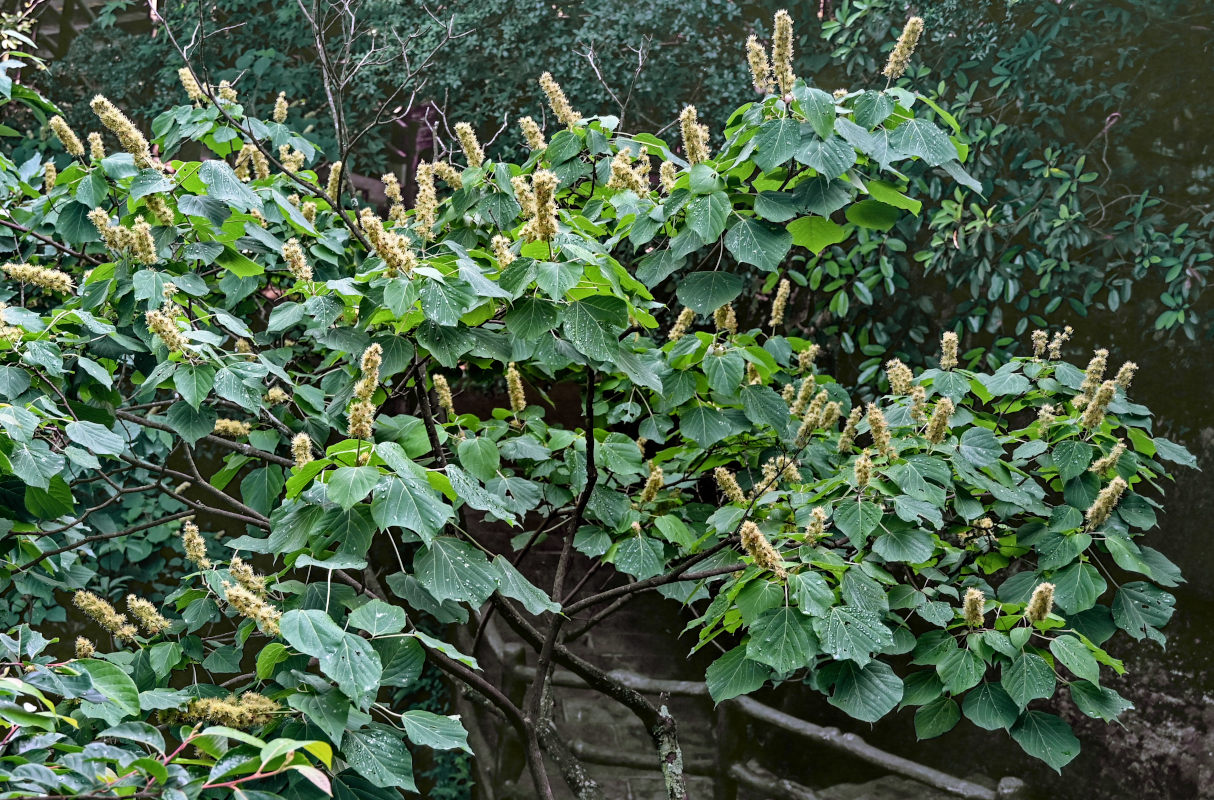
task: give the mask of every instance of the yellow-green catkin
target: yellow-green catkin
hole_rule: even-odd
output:
[[[70,275],[59,270],[26,263],[18,263],[8,262],[0,266],[0,270],[16,281],[37,286],[41,288],[62,293],[71,293],[75,287]]]
[[[310,223],[314,223],[316,218],[318,207],[316,203],[311,201],[306,201],[301,204],[300,210],[305,219]]]
[[[913,384],[913,372],[899,359],[895,358],[885,363],[886,373],[892,394],[901,396],[910,394]]]
[[[924,30],[924,20],[918,16],[908,19],[894,49],[891,53],[882,74],[890,80],[895,80],[904,74],[909,64],[911,58]]]
[[[278,159],[284,172],[292,174],[298,172],[304,167],[306,156],[302,151],[292,148],[287,143],[279,146]]]
[[[75,641],[75,657],[78,659],[86,659],[93,658],[96,654],[96,648],[92,641],[85,637],[77,637]]]
[[[49,194],[56,185],[58,172],[53,160],[48,160],[44,165],[44,175],[43,188],[44,192]]]
[[[765,47],[753,35],[747,38],[746,46],[748,63],[752,77],[752,81],[755,91],[761,94],[766,94],[772,89],[771,67]]]
[[[281,405],[290,402],[290,395],[280,387],[274,386],[269,389],[264,398],[266,404],[272,406]]]
[[[334,161],[329,170],[326,186],[326,196],[335,205],[338,201],[342,172],[342,161]]]
[[[138,633],[134,626],[128,623],[126,616],[118,613],[111,604],[91,592],[80,590],[74,593],[73,601],[76,607],[120,640],[133,641]]]
[[[238,95],[237,91],[228,80],[222,80],[217,88],[216,93],[221,100],[230,103],[236,103],[238,99]]]
[[[1086,403],[1080,422],[1081,427],[1091,430],[1099,427],[1104,420],[1109,405],[1114,398],[1116,390],[1116,384],[1112,379],[1104,382],[1096,390],[1090,401]]]
[[[354,389],[354,395],[358,400],[370,401],[378,388],[379,380],[379,373],[382,362],[383,348],[377,343],[373,343],[366,348],[361,357],[360,364],[361,376]]]
[[[1040,429],[1044,432],[1048,432],[1051,427],[1054,423],[1056,418],[1056,408],[1051,404],[1046,404],[1039,409],[1038,416],[1038,421]]]
[[[443,161],[435,161],[432,165],[434,171],[434,175],[445,182],[451,187],[457,189],[462,188],[462,171],[449,162]]]
[[[857,458],[854,464],[854,475],[857,487],[863,489],[870,483],[872,476],[873,465],[866,449]]]
[[[145,312],[145,320],[150,332],[160,339],[170,353],[183,353],[186,349],[186,340],[179,330],[176,320],[169,314],[162,310],[155,309]]]
[[[1086,526],[1089,531],[1097,529],[1107,521],[1116,507],[1122,495],[1128,487],[1127,482],[1119,476],[1113,479],[1108,485],[1101,490],[1096,499],[1085,513]]]
[[[858,405],[853,407],[845,423],[844,428],[840,435],[837,447],[837,452],[842,453],[850,450],[854,444],[859,423],[863,416],[863,409]]]
[[[348,421],[347,434],[350,438],[362,440],[370,440],[373,435],[375,406],[368,400],[356,400],[350,406],[347,412]]]
[[[544,150],[547,145],[544,135],[538,123],[531,116],[524,116],[519,119],[519,125],[528,148],[533,151]]]
[[[439,373],[432,374],[432,380],[435,393],[439,406],[446,414],[448,420],[454,420],[457,416],[453,402],[453,396],[447,377]]]
[[[1107,349],[1097,349],[1088,364],[1080,390],[1081,396],[1090,399],[1102,383],[1107,364],[1109,354]]]
[[[292,440],[291,449],[293,459],[296,467],[302,467],[309,463],[313,460],[313,451],[311,439],[306,433],[301,432],[295,435]]]
[[[229,572],[238,583],[247,590],[259,596],[264,596],[266,589],[266,579],[254,571],[252,566],[238,556],[233,556],[229,565]]]
[[[806,530],[806,536],[811,544],[822,538],[826,535],[826,525],[828,518],[828,514],[824,508],[818,506],[813,509],[811,513],[811,518]]]
[[[696,315],[695,311],[689,307],[684,307],[671,328],[668,334],[668,341],[675,342],[684,337],[688,332],[694,323]]]
[[[659,177],[662,189],[668,195],[674,191],[678,180],[678,168],[673,162],[665,161],[660,165],[659,172]]]
[[[817,357],[820,352],[820,347],[816,344],[810,344],[806,349],[798,353],[798,369],[803,372],[808,371],[813,367]]]
[[[832,429],[841,415],[841,407],[838,402],[832,401],[827,403],[823,409],[818,421],[817,427],[820,429]]]
[[[533,213],[521,231],[522,237],[529,241],[549,241],[556,235],[558,228],[557,208],[555,195],[559,182],[555,174],[547,170],[538,170],[532,175],[531,185]]]
[[[201,86],[192,72],[188,67],[183,67],[178,70],[178,76],[182,86],[191,102],[201,102],[206,100],[206,95]]]
[[[1041,622],[1051,615],[1054,599],[1055,585],[1047,582],[1038,585],[1034,590],[1025,611],[1026,618],[1033,623]]]
[[[273,121],[280,124],[285,122],[288,116],[289,109],[289,105],[284,92],[279,92],[275,102],[272,114]]]
[[[240,438],[248,436],[252,429],[249,423],[228,418],[218,418],[215,423],[213,429],[214,434],[230,438]]]
[[[889,429],[884,413],[875,403],[869,403],[867,410],[867,419],[875,446],[880,454],[894,457]]]
[[[955,406],[952,400],[948,398],[943,398],[935,404],[925,435],[929,442],[936,444],[942,443],[948,434],[950,427],[950,420],[955,410]]]
[[[206,543],[197,525],[192,522],[186,522],[183,527],[181,536],[186,558],[200,569],[209,569],[213,566],[207,555]]]
[[[106,157],[106,153],[104,143],[101,134],[97,132],[90,132],[87,138],[89,145],[89,153],[92,160],[98,161],[102,160]]]
[[[523,216],[529,218],[534,216],[535,212],[535,198],[531,183],[525,175],[517,175],[511,178],[511,184],[515,197],[521,208]]]
[[[1116,375],[1114,381],[1124,391],[1128,391],[1131,385],[1138,368],[1136,362],[1128,361],[1121,366]]]
[[[1049,335],[1045,330],[1037,329],[1032,332],[1031,338],[1034,358],[1039,359],[1045,354],[1049,343]]]
[[[417,189],[414,205],[415,217],[418,235],[424,241],[431,241],[434,237],[433,228],[437,220],[437,210],[438,204],[434,170],[433,164],[423,163],[418,166],[415,177],[417,184]]]
[[[1051,341],[1048,348],[1048,357],[1052,360],[1057,360],[1061,358],[1063,347],[1073,334],[1073,328],[1067,324],[1062,331],[1056,332]]]
[[[926,422],[926,389],[922,386],[917,385],[913,387],[910,394],[911,400],[910,416],[913,421],[920,424]]]
[[[804,378],[798,390],[790,409],[793,416],[798,417],[803,415],[810,402],[817,393],[817,386],[815,382],[812,378]]]
[[[708,128],[698,123],[697,109],[693,106],[687,105],[680,114],[680,126],[685,158],[692,165],[705,161],[709,157],[708,140]]]
[[[787,10],[782,9],[776,12],[773,25],[772,59],[774,76],[781,94],[786,95],[790,94],[795,83],[796,77],[792,67],[793,59],[793,38],[792,19]]]
[[[745,494],[740,487],[734,474],[724,467],[717,467],[714,471],[714,477],[718,487],[723,495],[729,502],[743,504],[747,502]]]
[[[981,590],[971,586],[965,593],[963,607],[963,616],[966,624],[970,627],[983,627],[984,621],[985,595]]]
[[[775,549],[753,521],[747,520],[742,525],[740,531],[740,540],[743,547],[752,558],[756,565],[771,572],[780,578],[784,578],[787,574],[782,565],[782,560],[779,552]]]
[[[641,494],[640,503],[645,505],[653,502],[664,485],[664,474],[662,468],[651,461],[649,465],[649,474]]]
[[[622,148],[613,157],[610,167],[610,176],[606,187],[615,190],[632,190],[638,194],[644,194],[648,189],[648,185],[643,185],[633,169],[630,148]]]
[[[83,157],[85,153],[84,145],[66,121],[60,116],[55,115],[49,122],[49,126],[68,154],[74,157]]]
[[[253,620],[263,632],[272,635],[278,635],[282,612],[272,606],[263,598],[240,585],[224,581],[223,586],[225,596],[228,603],[237,613],[246,618]]]
[[[468,164],[472,168],[478,168],[483,164],[485,156],[474,130],[467,122],[460,122],[455,125],[455,132]]]
[[[950,331],[944,333],[941,338],[941,354],[939,368],[943,371],[949,371],[956,367],[958,363],[958,347],[959,343],[958,336],[955,332]]]
[[[787,279],[782,279],[778,285],[777,292],[772,307],[771,315],[769,321],[769,326],[775,328],[783,324],[786,310],[791,290],[791,282]]]
[[[569,128],[573,128],[579,124],[582,118],[578,112],[574,111],[561,87],[549,72],[544,72],[539,79],[539,85],[546,95],[550,106],[557,120]]]
[[[293,276],[299,281],[310,282],[313,276],[312,268],[308,261],[299,239],[293,237],[284,244],[282,250],[282,256]]]
[[[153,603],[134,594],[129,594],[126,599],[128,612],[132,615],[140,628],[149,636],[154,636],[168,629],[171,625],[170,621],[162,615]]]
[[[418,259],[411,249],[405,237],[387,230],[378,216],[371,208],[365,207],[360,211],[359,218],[360,224],[375,252],[383,261],[387,268],[385,274],[389,277],[395,277],[402,273],[410,275],[418,264]]]
[[[731,335],[736,335],[738,332],[738,323],[735,310],[731,302],[717,309],[714,313],[714,322],[718,331],[725,332]]]
[[[151,154],[149,143],[133,122],[106,98],[98,93],[91,102],[91,108],[105,127],[115,134],[124,150],[132,155],[135,165],[141,169],[155,167]]]
[[[191,701],[185,711],[168,713],[171,721],[190,724],[195,723],[208,723],[241,730],[253,728],[269,724],[280,709],[276,702],[259,694],[249,692],[227,698],[213,697],[201,698]]]
[[[150,224],[146,220],[141,218],[132,226],[131,251],[134,258],[141,263],[151,265],[158,262],[159,258],[154,237],[153,237]]]
[[[391,203],[389,211],[389,219],[395,223],[400,223],[404,221],[406,214],[401,186],[396,173],[386,173],[381,178],[385,191],[385,195]]]
[[[509,400],[512,412],[516,415],[520,414],[527,406],[522,378],[515,363],[511,361],[507,368],[505,376],[508,390]]]
[[[494,255],[498,262],[499,267],[503,268],[507,267],[516,260],[516,256],[511,249],[511,242],[506,236],[498,234],[494,236],[491,241],[491,245]]]
[[[153,194],[147,196],[145,201],[149,209],[160,225],[166,227],[174,226],[175,220],[175,215],[171,207],[163,194]]]
[[[1118,440],[1107,455],[1095,461],[1089,469],[1090,472],[1097,474],[1103,474],[1115,468],[1126,449],[1124,441]]]

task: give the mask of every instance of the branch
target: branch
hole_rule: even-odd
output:
[[[93,265],[98,265],[104,262],[87,254],[76,251],[66,246],[15,222],[0,218],[0,224],[13,230],[32,237],[49,245],[68,255]]]
[[[114,532],[94,535],[86,537],[76,542],[43,553],[34,559],[19,567],[18,571],[23,572],[36,565],[46,559],[91,543],[120,537],[128,535],[179,519],[194,515],[194,510],[180,512]]]
[[[247,444],[208,434],[202,437],[202,441],[250,457],[277,464],[288,468],[296,466],[294,461],[259,449]],[[117,418],[147,427],[175,434],[180,432],[170,425],[119,410],[114,412]]]

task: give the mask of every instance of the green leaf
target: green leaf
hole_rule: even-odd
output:
[[[951,697],[941,696],[920,708],[915,714],[914,722],[917,738],[921,740],[937,737],[951,730],[961,718],[961,712],[957,704]]]
[[[1067,723],[1055,715],[1040,711],[1029,711],[1013,726],[1010,732],[1012,737],[1026,753],[1045,762],[1061,775],[1061,769],[1080,753],[1080,743]]]
[[[1051,580],[1055,585],[1055,602],[1058,607],[1068,614],[1078,613],[1092,608],[1107,588],[1107,583],[1094,566],[1086,563],[1076,563],[1052,575]]]
[[[814,571],[806,571],[790,575],[788,579],[789,589],[802,613],[817,617],[824,617],[834,605],[836,599],[834,592],[821,574]]]
[[[894,102],[883,92],[868,90],[853,100],[853,117],[856,123],[866,129],[871,130],[885,120],[894,110]]]
[[[614,334],[603,325],[598,318],[598,314],[589,307],[586,301],[578,301],[569,304],[564,312],[563,330],[570,343],[582,353],[591,358],[608,362],[619,350],[618,342]]]
[[[381,788],[400,788],[412,792],[417,791],[413,776],[411,756],[405,747],[401,736],[390,727],[377,723],[369,723],[366,728],[346,731],[342,753],[345,760],[361,775],[374,785]]]
[[[915,216],[920,213],[922,206],[921,201],[911,198],[904,194],[892,184],[883,181],[869,180],[866,185],[867,190],[873,198],[891,206],[911,211]]]
[[[963,706],[964,715],[979,727],[988,730],[1007,729],[1016,722],[1019,712],[1015,703],[999,683],[984,683],[966,694]]]
[[[379,599],[373,599],[352,612],[349,617],[349,624],[362,630],[374,637],[402,632],[407,622],[407,617],[403,609],[389,604]]]
[[[919,119],[910,119],[899,125],[890,133],[890,146],[897,151],[920,158],[933,167],[958,158],[957,149],[944,132],[930,121]]]
[[[1019,657],[1003,667],[1001,680],[1001,684],[1013,701],[1023,710],[1031,700],[1051,697],[1055,691],[1056,681],[1054,671],[1044,659],[1033,653],[1023,652]]]
[[[838,663],[834,683],[834,689],[828,702],[856,719],[866,722],[875,722],[897,706],[903,695],[903,683],[888,664],[876,660],[863,667],[848,661]]]
[[[856,151],[843,139],[837,136],[826,138],[809,137],[803,141],[795,156],[797,161],[810,167],[820,175],[827,178],[836,178],[845,174],[856,162]]]
[[[483,553],[456,539],[444,536],[435,538],[416,559],[414,563],[417,579],[440,603],[446,600],[469,603],[478,607],[498,586],[496,572],[487,561]]]
[[[946,689],[952,694],[959,694],[971,688],[980,682],[986,671],[986,664],[982,658],[971,650],[964,648],[959,648],[946,655],[936,666],[937,672],[943,682]]]
[[[284,613],[280,623],[281,635],[289,644],[301,653],[318,658],[337,648],[346,634],[324,611],[317,609],[291,610]]]
[[[725,192],[714,192],[691,201],[687,208],[687,225],[706,243],[716,242],[724,231],[731,208],[729,197]]]
[[[700,405],[681,413],[680,420],[680,432],[685,438],[689,439],[701,448],[708,448],[732,434],[732,427],[723,413],[718,409],[705,405]]]
[[[739,391],[743,412],[750,421],[756,425],[767,425],[783,436],[789,427],[790,411],[788,405],[776,392],[767,386],[757,385],[746,385]]]
[[[348,510],[367,497],[379,481],[381,474],[378,468],[369,466],[341,467],[334,471],[327,484],[327,497],[339,504],[343,510]]]
[[[379,686],[382,673],[382,667],[378,654],[364,638],[351,633],[344,633],[334,649],[326,652],[319,657],[321,671],[337,683],[343,694],[355,701],[359,701],[368,696],[373,697]]]
[[[846,535],[854,547],[861,548],[865,546],[869,535],[875,531],[883,515],[880,507],[870,502],[864,501],[853,502],[849,500],[836,509],[834,516],[835,526]]]
[[[1071,683],[1069,688],[1072,698],[1081,712],[1092,718],[1097,718],[1107,722],[1113,722],[1122,712],[1134,708],[1133,704],[1128,701],[1112,689],[1099,687],[1088,681],[1080,680]]]
[[[824,139],[830,136],[834,128],[836,114],[834,98],[828,92],[812,87],[799,86],[794,89],[794,96],[797,102],[809,123],[818,136]]]
[[[261,649],[256,660],[256,673],[259,680],[269,680],[273,675],[275,666],[290,657],[286,646],[278,642],[271,642]]]
[[[505,316],[504,321],[511,334],[524,340],[533,339],[555,328],[559,321],[557,306],[550,301],[537,298],[527,297],[519,301]]]
[[[456,449],[461,465],[470,473],[482,481],[489,481],[496,477],[501,461],[500,455],[497,445],[486,436],[469,436],[459,442]]]
[[[1064,440],[1055,446],[1051,456],[1061,479],[1065,482],[1085,472],[1091,463],[1094,448],[1087,443],[1074,440]]]
[[[853,606],[839,606],[831,608],[824,618],[816,619],[814,625],[820,637],[822,649],[836,659],[853,661],[861,667],[869,663],[874,653],[879,653],[894,644],[894,635],[883,623],[876,612]]]
[[[136,200],[150,194],[171,192],[175,188],[174,183],[162,174],[159,170],[148,168],[140,171],[131,181],[129,188],[130,199]]]
[[[1146,637],[1163,645],[1164,637],[1157,629],[1169,621],[1174,611],[1175,597],[1168,593],[1146,582],[1134,582],[1123,585],[1116,594],[1112,608],[1113,618],[1118,627],[1125,631],[1138,641]]]
[[[97,454],[118,455],[124,452],[126,448],[126,444],[122,437],[114,433],[107,428],[96,423],[85,421],[72,421],[65,426],[65,433],[74,442]]]
[[[700,314],[710,314],[739,296],[743,287],[742,277],[730,272],[716,271],[714,272],[694,272],[682,278],[676,290],[676,296],[681,303]]]
[[[1002,447],[992,432],[986,428],[974,427],[965,431],[960,440],[959,453],[963,459],[975,467],[983,467],[997,462],[1003,454]]]
[[[468,753],[472,752],[467,743],[467,733],[458,717],[438,715],[428,711],[415,709],[407,711],[401,716],[401,723],[406,735],[413,744],[441,750],[458,749]]]
[[[560,612],[561,606],[528,580],[505,556],[499,554],[494,557],[492,565],[497,574],[501,594],[506,597],[520,601],[528,612],[534,615],[538,615],[546,611],[556,613]]]
[[[1089,681],[1095,684],[1099,684],[1099,666],[1094,655],[1077,637],[1068,635],[1061,635],[1050,641],[1050,650],[1062,664],[1078,677]]]
[[[617,568],[638,579],[647,579],[661,574],[664,562],[662,545],[657,541],[639,536],[631,536],[618,544],[613,558]]]
[[[790,118],[781,118],[763,123],[754,137],[755,146],[754,161],[765,172],[770,171],[786,163],[796,152],[801,143],[800,123]]]
[[[348,723],[348,719],[352,706],[348,699],[338,691],[330,690],[320,694],[305,694],[297,692],[289,695],[286,700],[291,707],[302,712],[328,736],[335,746],[341,747]]]
[[[928,561],[935,549],[933,537],[927,532],[916,527],[887,532],[876,538],[873,543],[873,551],[887,561],[916,564]]]
[[[140,713],[139,693],[134,682],[129,675],[117,666],[108,662],[94,659],[80,659],[72,662],[73,666],[86,672],[91,679],[93,688],[110,701],[120,710],[123,716],[134,716]]]
[[[742,379],[746,368],[746,363],[740,351],[733,349],[720,351],[716,348],[712,348],[705,354],[702,364],[703,369],[711,389],[726,396],[731,396],[735,394],[743,383]]]
[[[751,264],[770,272],[777,269],[791,247],[793,237],[781,226],[751,218],[744,218],[730,229],[725,238],[725,245],[729,252],[741,263]]]
[[[1197,468],[1197,463],[1196,457],[1182,445],[1170,441],[1162,437],[1151,439],[1160,457],[1186,467]]]
[[[205,399],[213,387],[215,376],[215,369],[208,365],[183,364],[175,372],[173,377],[174,385],[183,400],[193,408],[198,409],[200,403]]]
[[[771,675],[771,668],[750,659],[746,655],[747,647],[743,645],[731,649],[711,664],[706,670],[706,683],[711,697],[716,704],[757,690],[762,687]]]
[[[256,194],[237,177],[230,166],[221,159],[212,159],[203,162],[197,174],[207,187],[209,196],[234,206],[244,213],[253,209],[262,210],[263,206]]]
[[[792,243],[797,246],[806,248],[816,254],[820,253],[828,246],[842,242],[847,238],[847,229],[826,218],[817,216],[809,216],[795,220],[787,225],[787,231],[792,235]]]
[[[808,618],[794,608],[783,607],[770,610],[750,625],[750,636],[746,650],[746,657],[753,661],[770,666],[779,673],[786,674],[808,665],[818,652],[817,644]]]

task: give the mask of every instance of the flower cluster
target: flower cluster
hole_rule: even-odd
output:
[[[768,570],[780,578],[784,578],[787,574],[782,564],[782,559],[779,552],[770,542],[753,521],[747,520],[742,525],[740,531],[740,539],[742,546],[760,568]]]
[[[902,76],[906,70],[924,29],[924,20],[918,16],[908,19],[900,36],[888,59],[882,74],[892,81]]]
[[[539,79],[539,85],[546,95],[550,106],[557,120],[569,128],[577,126],[581,120],[581,115],[573,109],[561,87],[555,80],[550,72],[544,72]]]
[[[132,155],[135,165],[141,169],[152,168],[157,166],[153,161],[148,141],[129,118],[101,94],[97,94],[91,102],[91,108],[105,127],[115,134],[124,150]]]
[[[10,263],[0,264],[0,269],[12,279],[19,282],[30,284],[49,290],[64,293],[73,292],[74,284],[70,275],[59,270],[26,263]]]
[[[707,160],[709,156],[709,136],[707,127],[698,123],[697,111],[694,106],[687,105],[680,115],[680,127],[684,152],[687,161],[693,165]]]
[[[73,598],[74,605],[117,638],[124,641],[133,641],[137,634],[135,627],[128,623],[126,616],[118,613],[110,603],[90,592],[78,589]]]

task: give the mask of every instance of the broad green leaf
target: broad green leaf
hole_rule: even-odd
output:
[[[978,654],[966,648],[959,648],[946,655],[936,666],[936,670],[944,685],[945,689],[952,694],[957,695],[977,685],[981,680],[986,670],[986,663]]]
[[[1010,732],[1012,737],[1026,753],[1043,761],[1061,775],[1061,768],[1078,756],[1080,749],[1080,742],[1073,734],[1070,725],[1055,715],[1040,711],[1029,711],[1013,726]]]
[[[707,448],[727,437],[732,433],[732,428],[726,417],[720,410],[707,405],[699,405],[691,409],[683,412],[680,416],[680,431],[684,437],[692,441],[701,448]]]
[[[1061,479],[1065,482],[1085,472],[1091,463],[1094,448],[1090,444],[1074,440],[1064,440],[1055,446],[1051,456]]]
[[[740,263],[751,264],[769,272],[776,270],[790,249],[793,237],[781,226],[751,218],[745,218],[737,222],[727,233],[725,239],[725,247]]]
[[[1051,697],[1055,691],[1056,681],[1054,671],[1044,659],[1033,653],[1025,652],[1008,664],[1004,665],[1001,678],[1001,684],[1013,701],[1023,710],[1031,700]]]
[[[334,471],[327,482],[327,493],[329,498],[340,505],[343,510],[348,510],[368,496],[379,481],[381,474],[377,468],[369,466],[341,467]]]
[[[983,467],[991,465],[999,460],[1003,452],[1002,447],[992,432],[986,428],[974,427],[965,431],[960,440],[959,451],[961,457],[975,467]]]
[[[797,246],[806,248],[816,254],[821,253],[828,246],[842,242],[847,238],[847,229],[828,219],[818,216],[809,216],[795,220],[787,225],[787,231],[792,235],[792,243]]]
[[[458,749],[468,753],[472,752],[467,743],[467,732],[457,716],[444,716],[423,710],[414,709],[404,712],[401,717],[401,723],[406,735],[413,744],[441,750]]]
[[[1118,627],[1125,631],[1138,641],[1148,637],[1162,645],[1165,637],[1157,629],[1169,621],[1174,611],[1175,600],[1174,596],[1146,582],[1135,582],[1125,584],[1118,590],[1112,606],[1113,618]]]
[[[86,672],[91,679],[93,688],[114,704],[123,716],[134,716],[139,714],[140,710],[139,694],[135,684],[129,675],[117,666],[108,662],[94,659],[80,659],[72,662],[73,666]]]
[[[888,664],[875,660],[862,667],[847,660],[838,664],[833,691],[829,698],[830,703],[856,719],[866,722],[875,722],[897,706],[903,695],[903,683]]]
[[[700,314],[710,314],[722,306],[733,301],[741,293],[743,282],[741,277],[731,272],[719,271],[715,272],[696,272],[683,277],[679,282],[676,292],[679,301],[684,305],[691,308]]]
[[[1099,665],[1091,651],[1077,637],[1068,635],[1061,635],[1050,641],[1050,650],[1059,661],[1078,677],[1089,681],[1095,684],[1099,685]]]
[[[362,630],[374,637],[402,632],[407,622],[407,618],[404,610],[378,599],[372,599],[352,612],[349,617],[349,624]]]
[[[65,426],[65,431],[68,437],[74,442],[97,454],[118,455],[124,452],[126,448],[126,443],[123,438],[105,427],[96,423],[85,421],[72,421]]]
[[[283,638],[293,647],[301,653],[318,658],[337,649],[346,634],[324,611],[317,609],[308,610],[291,610],[284,613],[280,623],[280,630]]]
[[[986,730],[1008,729],[1018,718],[1019,710],[1014,702],[999,683],[983,683],[966,694],[963,706],[964,715],[976,725]]]
[[[1115,720],[1125,711],[1134,708],[1133,704],[1128,701],[1112,689],[1100,687],[1088,681],[1080,680],[1071,683],[1069,688],[1072,698],[1081,712],[1090,717],[1100,719],[1107,723]]]
[[[545,611],[558,613],[562,606],[528,580],[505,556],[499,554],[494,557],[492,565],[497,574],[501,594],[506,597],[520,601],[528,612],[537,616]]]
[[[731,207],[729,196],[723,192],[715,192],[695,199],[687,207],[687,224],[705,243],[717,241],[725,229]]]
[[[366,728],[346,731],[342,752],[344,759],[361,775],[378,788],[400,788],[412,792],[417,791],[413,776],[411,756],[404,746],[401,735],[388,726],[371,722]]]
[[[445,536],[436,538],[416,558],[414,563],[417,579],[440,603],[446,600],[466,602],[478,607],[499,586],[496,572],[488,562],[482,552],[454,538]]]
[[[731,649],[711,664],[706,670],[706,682],[711,697],[716,704],[757,690],[763,686],[772,673],[770,668],[747,657],[747,647],[743,645]]]
[[[879,653],[894,644],[894,635],[875,612],[852,606],[840,606],[829,609],[825,617],[813,620],[820,639],[822,649],[836,659],[853,661],[862,667],[869,663],[874,653]]]
[[[817,642],[810,625],[810,620],[796,609],[789,607],[781,607],[767,612],[750,626],[750,636],[746,650],[746,658],[770,666],[779,673],[786,674],[809,664],[818,652]]]
[[[916,735],[919,740],[930,739],[941,735],[952,729],[961,718],[961,712],[957,704],[951,697],[941,696],[920,708],[915,714],[914,721]]]

